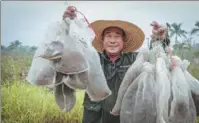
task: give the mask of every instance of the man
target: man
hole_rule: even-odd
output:
[[[83,123],[120,123],[120,121],[119,116],[114,116],[109,113],[112,109],[116,101],[118,93],[119,87],[127,70],[134,61],[135,61],[137,53],[135,52],[143,43],[145,37],[143,32],[140,28],[133,24],[128,22],[116,20],[114,21],[103,20],[99,20],[92,23],[91,26],[94,30],[96,34],[96,37],[93,42],[93,45],[99,53],[100,58],[102,67],[109,87],[112,92],[112,94],[104,100],[99,102],[92,102],[89,98],[87,94],[85,94],[84,102],[83,104],[84,106]],[[63,18],[69,17],[72,19],[76,16],[74,12],[74,10],[68,9],[64,12]]]
[[[114,116],[109,113],[112,109],[116,101],[120,85],[127,70],[134,61],[136,57],[137,53],[131,53],[141,46],[144,39],[144,35],[142,31],[137,27],[127,22],[119,21],[104,21],[100,20],[100,21],[93,22],[91,25],[99,37],[98,37],[93,41],[93,45],[97,50],[101,59],[101,63],[105,76],[107,80],[107,83],[112,93],[109,97],[102,101],[97,103],[95,102],[90,101],[90,100],[87,94],[85,95],[84,106],[84,110],[83,123],[98,123],[101,117],[102,123],[120,123],[119,116]],[[132,37],[129,36],[134,36],[134,41]],[[137,32],[137,35],[132,33],[134,33]],[[125,30],[125,29],[129,29],[130,30]],[[129,53],[124,53],[124,52],[128,52]],[[130,28],[133,27],[135,28]]]

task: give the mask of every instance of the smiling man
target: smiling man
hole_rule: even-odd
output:
[[[110,113],[116,101],[120,85],[127,70],[132,64],[135,61],[137,53],[135,52],[143,43],[145,36],[142,30],[137,26],[129,22],[116,20],[99,20],[92,23],[91,22],[91,26],[95,32],[96,36],[92,44],[99,53],[102,68],[107,81],[108,86],[113,93],[108,97],[102,101],[98,102],[94,102],[90,100],[86,92],[85,94],[84,103],[83,123],[120,123],[119,116],[114,116]],[[76,17],[75,12],[71,10],[66,10],[62,18],[70,17],[72,19]]]
[[[135,61],[137,53],[135,52],[142,44],[144,40],[144,34],[142,30],[137,26],[131,23],[123,21],[115,20],[99,20],[92,23],[91,22],[91,27],[93,28],[96,33],[96,37],[93,42],[93,45],[99,53],[100,59],[101,59],[101,63],[107,82],[108,86],[112,92],[112,95],[111,95],[104,100],[100,102],[92,102],[89,98],[87,94],[85,94],[84,104],[84,108],[83,123],[120,123],[120,121],[119,116],[113,116],[110,112],[112,109],[116,101],[120,85],[127,70],[134,61]]]
[[[108,27],[108,28],[104,30],[103,35],[102,33],[103,39],[102,38],[103,42],[103,45],[107,55],[108,55],[112,62],[115,62],[116,59],[119,58],[121,50],[123,49],[125,34],[123,30],[119,28],[115,27]]]

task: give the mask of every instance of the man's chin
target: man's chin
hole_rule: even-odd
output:
[[[108,50],[108,53],[114,55],[120,54],[119,53],[119,51],[117,50]]]

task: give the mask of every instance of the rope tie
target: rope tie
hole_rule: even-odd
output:
[[[69,5],[68,10],[77,12],[81,14],[84,18],[90,29],[91,27],[92,31],[96,34],[95,35],[97,34],[91,26],[91,25],[88,20],[83,13],[77,10],[76,7],[72,6],[70,6]]]

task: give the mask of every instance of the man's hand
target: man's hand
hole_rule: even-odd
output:
[[[74,19],[76,17],[76,13],[74,12],[76,12],[76,8],[72,6],[69,6],[66,10],[63,15],[63,19],[67,18]]]

